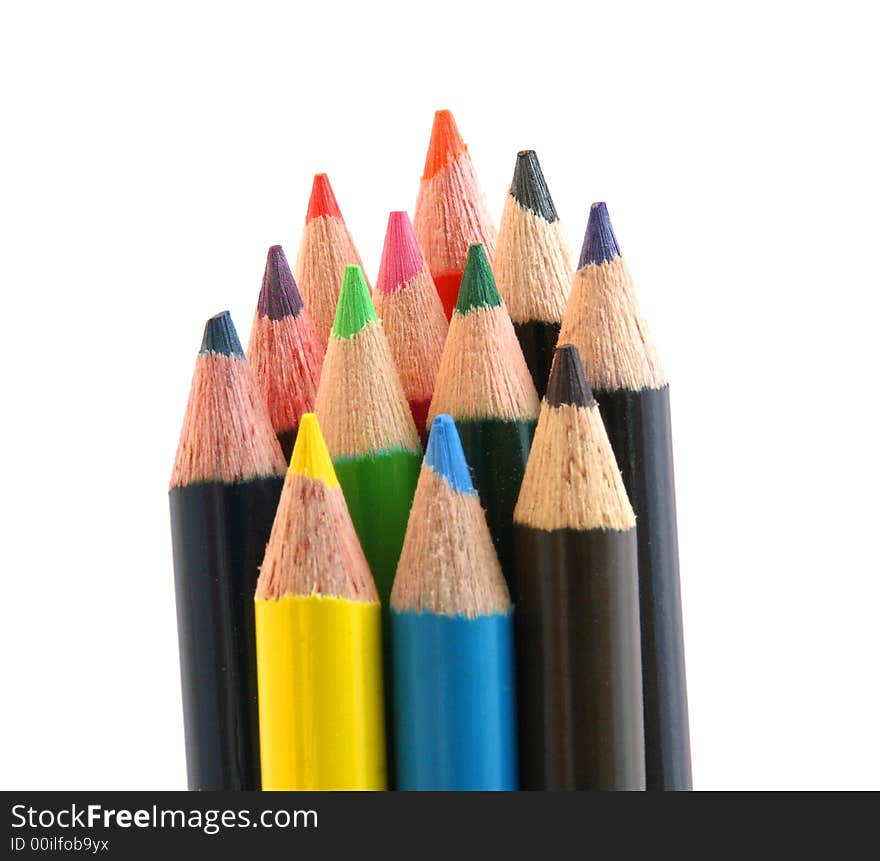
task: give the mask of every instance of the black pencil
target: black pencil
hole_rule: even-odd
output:
[[[514,515],[516,548],[518,714],[520,725],[520,780],[522,788],[549,790],[644,790],[645,778],[635,520],[603,424],[574,346],[565,345],[558,348]]]
[[[530,150],[518,153],[514,175],[506,200],[498,233],[497,249],[493,267],[498,289],[506,304],[539,397],[543,397],[571,285],[572,270],[570,249],[535,152]]]
[[[196,365],[169,490],[188,780],[190,790],[251,790],[260,788],[256,663],[253,597],[260,563],[268,540],[283,482],[285,462],[260,391],[247,363],[228,311],[208,320]]]
[[[689,790],[692,786],[679,570],[670,414],[669,387],[636,299],[628,267],[620,252],[604,202],[592,206],[585,239],[560,337],[577,345],[597,399],[637,519],[647,779],[648,790]]]

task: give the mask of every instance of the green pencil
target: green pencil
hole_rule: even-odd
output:
[[[429,413],[429,425],[437,414],[447,413],[455,419],[468,464],[473,472],[473,482],[486,509],[487,521],[508,586],[513,590],[513,515],[539,411],[538,397],[506,308],[498,292],[483,245],[472,245],[469,250],[457,302],[451,320]]]
[[[390,595],[421,463],[421,444],[381,324],[373,306],[361,267],[351,264],[346,267],[316,399],[316,412],[361,545],[370,566],[386,616]]]

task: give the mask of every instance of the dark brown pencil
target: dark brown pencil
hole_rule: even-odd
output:
[[[514,515],[516,547],[517,672],[521,787],[528,789],[561,790],[644,790],[645,778],[635,520],[597,408],[574,346],[562,345],[557,351]]]

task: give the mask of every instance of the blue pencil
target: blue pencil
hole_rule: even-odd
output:
[[[400,790],[517,790],[517,772],[512,605],[476,490],[473,486],[455,424],[448,415],[438,415],[433,422],[391,596],[391,616],[397,785]]]

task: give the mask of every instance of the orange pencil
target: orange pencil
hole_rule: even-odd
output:
[[[473,244],[482,244],[491,263],[496,247],[496,231],[490,216],[468,152],[450,110],[436,111],[413,221],[414,229],[427,261],[448,321],[455,306],[469,247]]]

